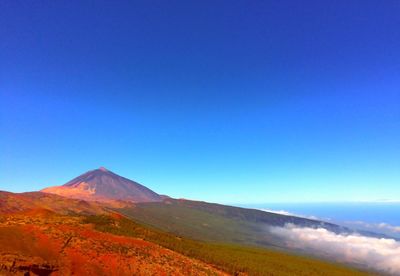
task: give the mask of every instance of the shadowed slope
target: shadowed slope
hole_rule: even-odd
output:
[[[133,219],[168,232],[196,239],[221,242],[229,242],[262,246],[282,246],[281,241],[276,237],[266,233],[267,228],[273,226],[283,226],[289,223],[304,227],[321,227],[337,233],[350,230],[337,225],[320,221],[291,216],[287,216],[258,210],[241,208],[198,201],[167,199],[162,202],[144,203],[139,203],[132,207],[125,207],[117,211]]]

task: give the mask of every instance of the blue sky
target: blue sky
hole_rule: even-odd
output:
[[[0,5],[0,154],[0,189],[17,192],[36,190],[52,185],[59,185],[88,170],[104,166],[117,173],[140,182],[158,192],[172,196],[226,203],[294,202],[309,201],[400,200],[400,1],[378,1],[213,1],[3,1]]]

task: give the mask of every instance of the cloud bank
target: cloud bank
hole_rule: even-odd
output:
[[[284,227],[271,227],[269,231],[274,234],[284,239],[289,247],[300,249],[306,249],[323,256],[342,262],[359,264],[365,267],[385,272],[396,275],[400,275],[400,242],[393,239],[368,237],[356,234],[338,234],[329,231],[323,228],[319,228],[299,227],[292,224],[288,224]]]

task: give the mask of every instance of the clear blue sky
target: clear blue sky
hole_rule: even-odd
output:
[[[400,199],[400,2],[396,0],[376,1],[143,1],[15,1],[0,2],[0,155],[0,189],[18,192],[36,190],[52,185],[59,185],[88,170],[104,166],[117,173],[140,182],[160,193],[180,197],[227,203],[250,203],[286,201],[322,201]]]

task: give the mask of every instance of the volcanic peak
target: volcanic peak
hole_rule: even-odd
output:
[[[136,202],[147,202],[162,201],[162,197],[153,191],[142,185],[136,182],[123,177],[116,174],[101,166],[99,169],[91,170],[75,178],[61,186],[56,186],[43,189],[42,192],[51,193],[73,198],[77,198],[87,200],[105,201],[112,200],[120,200]]]

